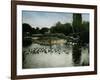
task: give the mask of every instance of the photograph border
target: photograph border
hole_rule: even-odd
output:
[[[87,5],[73,4],[57,3],[41,2],[25,1],[11,1],[11,78],[12,80],[19,79],[24,79],[35,78],[39,78],[54,77],[69,76],[84,75],[88,75],[97,74],[97,6],[95,5]],[[78,72],[62,73],[43,74],[39,74],[33,75],[34,74],[28,75],[17,75],[17,5],[26,5],[41,6],[54,7],[58,7],[69,8],[73,8],[88,9],[94,9],[94,71],[90,71]]]

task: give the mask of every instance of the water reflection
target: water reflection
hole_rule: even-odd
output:
[[[76,64],[74,65],[79,65],[81,60],[81,46],[77,44],[74,44],[72,48],[74,50],[72,50],[73,62]]]
[[[34,43],[33,44],[27,47],[24,47],[23,50],[23,68],[43,68],[47,67],[45,68],[50,67],[66,67],[70,66],[68,67],[75,66],[88,66],[89,64],[89,60],[88,47],[85,46],[85,47],[80,46],[76,45],[71,45],[61,44],[49,46],[50,45],[42,45]]]

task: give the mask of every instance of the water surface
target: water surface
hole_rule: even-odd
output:
[[[33,44],[27,47],[24,47],[23,50],[23,54],[22,52],[23,56],[23,66],[24,70],[26,68],[45,68],[60,67],[65,67],[80,66],[88,66],[89,64],[89,54],[88,47],[81,47],[81,56],[78,57],[80,57],[79,62],[80,63],[75,63],[73,57],[73,46],[71,45],[59,44],[58,46],[57,44],[55,45],[49,46],[51,45],[42,45],[34,43]]]

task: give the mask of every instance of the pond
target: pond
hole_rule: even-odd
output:
[[[31,44],[31,45],[27,47],[23,47],[22,53],[23,55],[22,54],[23,60],[22,59],[23,67],[22,65],[23,69],[32,68],[46,68],[61,67],[65,67],[80,66],[88,66],[89,64],[89,48],[87,46],[83,47],[80,48],[81,51],[77,53],[79,53],[80,54],[75,53],[77,54],[73,54],[74,50],[73,52],[73,45],[68,45],[62,44],[56,45],[58,44],[54,45],[42,45],[34,43]]]

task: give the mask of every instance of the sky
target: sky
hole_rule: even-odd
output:
[[[45,27],[51,28],[49,27],[53,26],[59,21],[63,24],[67,22],[70,23],[72,23],[73,19],[73,13],[63,12],[52,12],[38,11],[22,11],[22,23],[29,23],[27,24],[32,25],[30,26],[35,28],[38,27],[40,28]],[[89,21],[89,14],[83,13],[82,14],[82,20],[85,21]]]

